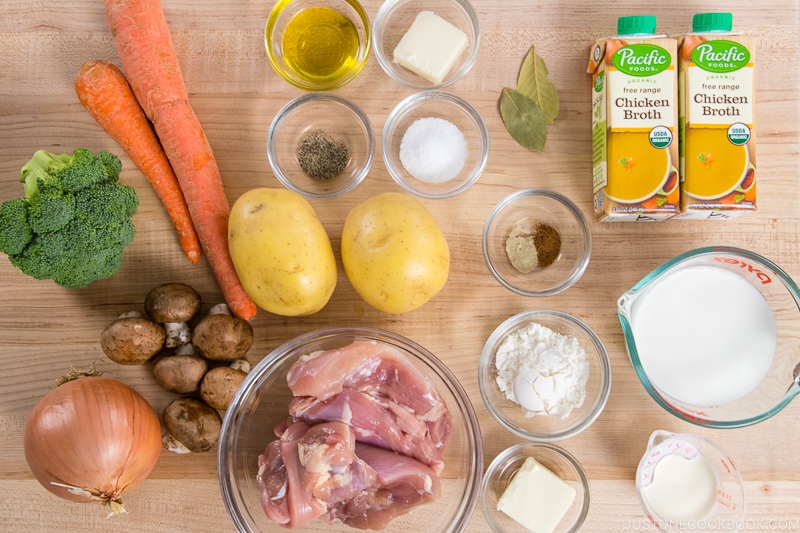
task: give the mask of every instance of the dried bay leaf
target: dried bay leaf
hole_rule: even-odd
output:
[[[521,145],[530,150],[544,151],[547,129],[547,123],[540,108],[532,99],[513,89],[507,87],[502,90],[499,105],[501,116],[505,126],[511,136]]]
[[[538,105],[547,124],[553,123],[559,112],[559,101],[555,85],[548,78],[549,71],[544,61],[535,51],[533,45],[524,59],[519,73],[516,90],[529,98]]]

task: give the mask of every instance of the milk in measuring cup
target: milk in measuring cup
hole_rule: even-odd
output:
[[[699,407],[721,405],[745,396],[761,382],[771,364],[777,345],[777,327],[771,308],[757,289],[738,275],[725,269],[711,266],[696,266],[678,270],[666,276],[643,293],[632,310],[631,325],[641,366],[654,386],[676,400]]]

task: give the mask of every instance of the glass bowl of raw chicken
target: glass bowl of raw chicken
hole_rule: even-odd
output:
[[[224,419],[218,452],[220,487],[227,510],[239,532],[255,533],[284,531],[286,527],[314,531],[383,530],[389,532],[463,532],[477,504],[483,467],[481,434],[473,406],[457,379],[437,357],[407,338],[382,330],[364,327],[340,327],[311,331],[278,347],[253,368],[231,402]]]

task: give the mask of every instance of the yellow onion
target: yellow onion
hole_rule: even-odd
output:
[[[155,466],[161,450],[161,432],[159,418],[147,401],[132,388],[114,379],[95,376],[70,381],[49,392],[32,410],[26,423],[24,438],[25,456],[31,471],[39,482],[52,493],[67,500],[83,502],[97,501],[110,506],[114,514],[124,512],[121,499],[122,493],[143,481]]]

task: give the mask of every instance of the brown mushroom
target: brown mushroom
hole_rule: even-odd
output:
[[[162,357],[154,364],[153,373],[157,383],[164,389],[171,392],[184,394],[196,391],[208,368],[206,360],[196,355],[186,354],[177,354]]]
[[[208,371],[203,378],[200,387],[200,394],[202,399],[209,405],[217,409],[223,410],[227,409],[236,392],[246,377],[247,374],[241,370],[229,367],[217,367]]]
[[[219,412],[197,398],[189,397],[181,397],[167,405],[162,415],[162,420],[167,431],[167,437],[170,437],[192,452],[202,452],[210,450],[218,444],[222,423]],[[172,451],[180,453],[185,451],[176,446],[175,449],[170,449],[169,445],[176,445],[168,438],[164,438],[165,446]]]
[[[133,313],[119,318],[107,326],[101,334],[101,347],[106,356],[117,363],[126,365],[141,364],[149,360],[163,348],[166,336],[164,328],[160,325],[147,318],[139,316],[129,316],[137,313]]]
[[[182,283],[166,283],[153,288],[147,295],[145,299],[145,311],[152,320],[163,324],[166,332],[166,339],[165,344],[167,348],[172,348],[191,342],[191,330],[187,324],[196,314],[200,307],[201,299],[198,293],[191,287]]]
[[[249,322],[226,313],[210,314],[200,320],[194,329],[192,341],[198,353],[209,360],[218,361],[233,361],[244,356],[253,344],[253,329]]]

